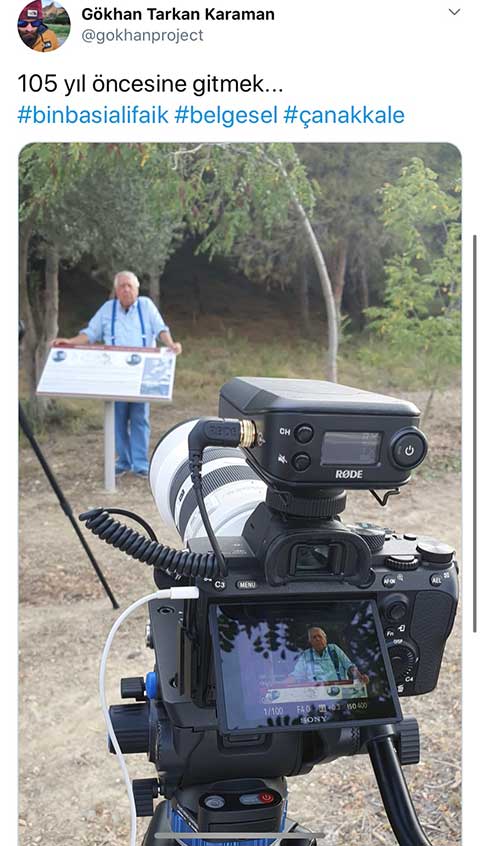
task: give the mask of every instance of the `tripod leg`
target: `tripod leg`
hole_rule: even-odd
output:
[[[420,825],[401,767],[391,736],[377,738],[368,744],[368,750],[384,806],[394,834],[400,846],[431,846],[430,842]]]
[[[19,421],[21,427],[41,465],[48,480],[58,500],[63,511],[70,521],[105,591],[111,602],[114,609],[118,609],[119,606],[79,527],[74,516],[70,505],[66,499],[37,442],[20,403],[19,404]]]

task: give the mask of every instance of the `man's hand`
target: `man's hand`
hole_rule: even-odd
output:
[[[178,355],[182,353],[182,347],[181,343],[177,342],[173,342],[168,348],[175,354]]]
[[[353,681],[359,681],[361,684],[366,685],[369,683],[369,678],[367,675],[360,672],[357,667],[350,667],[350,673]]]
[[[55,338],[51,345],[54,347],[61,344],[70,346],[81,345],[89,345],[89,339],[87,335],[83,333],[79,333],[78,335],[73,337],[67,338]]]

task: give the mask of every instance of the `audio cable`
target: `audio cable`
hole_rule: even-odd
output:
[[[189,469],[199,511],[219,569],[219,577],[227,576],[227,566],[211,524],[205,504],[202,487],[202,476],[203,452],[207,446],[220,446],[224,447],[253,446],[256,439],[256,430],[254,421],[217,418],[201,418],[191,430],[188,437],[189,457]]]
[[[115,519],[112,515],[119,513],[127,514],[145,526],[145,522],[132,512],[126,512],[122,510],[113,508],[95,508],[79,515],[79,519],[84,522],[86,527],[102,540],[132,557],[173,578],[202,578],[215,579],[220,573],[214,553],[193,553],[187,550],[176,550],[159,542],[151,529],[148,537]]]
[[[201,418],[190,432],[188,440],[190,474],[198,508],[213,551],[206,553],[194,553],[187,550],[177,550],[160,543],[148,523],[133,512],[116,508],[94,508],[78,516],[86,527],[102,540],[132,557],[175,579],[186,578],[197,578],[213,580],[227,575],[227,566],[209,519],[202,488],[203,451],[208,446],[252,447],[256,439],[256,429],[253,421],[215,418]],[[147,531],[148,537],[115,519],[114,514],[125,515],[138,522]]]

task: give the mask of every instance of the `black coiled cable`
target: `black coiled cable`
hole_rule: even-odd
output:
[[[134,519],[142,523],[149,533],[150,537],[143,535],[112,517],[112,513],[126,513],[116,509],[108,509],[96,508],[81,514],[79,518],[96,536],[134,558],[149,565],[171,577],[180,578],[201,578],[214,579],[220,576],[222,572],[222,567],[218,565],[216,557],[213,553],[194,553],[187,550],[182,551],[173,549],[158,542],[146,523],[135,515],[131,514]]]

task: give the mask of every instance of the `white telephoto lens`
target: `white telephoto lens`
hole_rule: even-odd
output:
[[[240,535],[247,519],[258,504],[265,499],[266,486],[248,465],[241,450],[233,447],[207,447],[203,452],[202,485],[206,508],[215,534],[234,537]],[[188,435],[198,420],[191,420],[176,426],[164,435],[157,445],[151,458],[149,474],[150,487],[159,513],[166,524],[176,529],[185,543],[192,538],[206,535],[190,476],[188,457]]]

